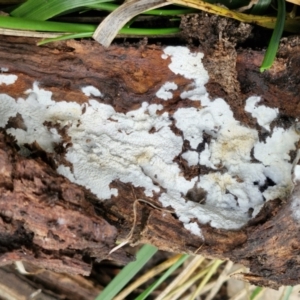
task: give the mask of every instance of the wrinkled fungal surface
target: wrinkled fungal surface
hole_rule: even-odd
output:
[[[186,47],[166,47],[161,59],[170,59],[169,69],[191,81],[189,88],[179,93],[182,100],[188,99],[198,103],[195,107],[180,107],[171,113],[163,110],[163,105],[144,102],[137,109],[122,113],[118,112],[110,105],[104,104],[94,98],[103,96],[100,89],[92,86],[85,86],[77,93],[84,93],[90,100],[83,104],[61,100],[52,100],[52,92],[39,87],[38,82],[34,82],[31,89],[26,91],[26,97],[15,99],[6,94],[0,94],[1,107],[0,116],[0,127],[6,127],[10,119],[18,117],[20,126],[7,128],[7,132],[13,135],[20,146],[37,142],[42,149],[55,155],[57,144],[64,148],[64,159],[57,157],[57,172],[74,182],[89,189],[102,201],[118,195],[118,189],[109,186],[115,180],[143,188],[145,197],[156,197],[164,207],[172,207],[185,228],[203,238],[200,224],[209,224],[214,228],[239,229],[258,213],[266,201],[287,197],[293,188],[292,176],[293,158],[290,154],[295,150],[299,137],[293,125],[281,127],[275,122],[279,113],[278,109],[260,105],[260,95],[253,95],[246,100],[244,110],[256,124],[253,129],[235,119],[232,109],[225,100],[220,98],[212,99],[205,86],[210,78],[202,63],[203,54],[198,52],[193,53]],[[171,101],[179,86],[174,82],[165,82],[157,89],[156,97],[165,103]],[[189,168],[198,167],[200,171],[192,178],[186,178],[184,172],[177,162],[183,160]],[[13,74],[0,76],[0,84],[13,84],[16,79]]]

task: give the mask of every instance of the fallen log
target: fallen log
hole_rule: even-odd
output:
[[[0,144],[0,200],[1,264],[24,260],[49,269],[78,274],[88,274],[92,261],[110,258],[125,263],[131,260],[121,248],[110,254],[117,240],[133,243],[150,243],[163,250],[198,254],[232,260],[250,267],[251,274],[242,275],[243,279],[255,284],[273,287],[299,284],[299,225],[297,209],[298,147],[300,138],[297,118],[300,112],[299,97],[299,42],[293,40],[282,45],[278,58],[271,70],[263,73],[258,72],[264,52],[244,49],[236,50],[232,45],[222,41],[210,51],[184,47],[134,46],[112,46],[106,49],[92,41],[66,41],[37,47],[33,39],[2,36],[0,48],[0,125],[1,129]]]

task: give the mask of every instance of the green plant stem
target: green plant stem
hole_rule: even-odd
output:
[[[71,11],[78,10],[83,8],[87,5],[97,4],[98,3],[115,1],[113,0],[71,0],[73,1],[67,0],[28,0],[23,4],[19,6],[11,12],[11,15],[17,17],[22,17],[33,20],[46,20],[62,13],[65,13]]]
[[[258,298],[259,295],[263,292],[263,288],[261,287],[256,287],[252,293],[250,297],[250,300],[254,300]]]
[[[65,22],[40,21],[30,20],[22,18],[4,16],[0,16],[0,28],[14,29],[19,30],[26,30],[48,32],[57,32],[68,33],[68,34],[58,37],[44,40],[38,43],[40,45],[50,42],[68,39],[73,38],[77,38],[92,37],[93,33],[97,27],[97,25],[89,24],[63,23]],[[151,29],[141,28],[123,28],[118,34],[137,36],[153,36],[168,35],[177,33],[181,30],[176,27],[172,28]]]
[[[22,30],[44,31],[49,32],[67,32],[71,33],[90,32],[95,31],[98,25],[86,24],[66,23],[62,22],[42,21],[31,20],[23,18],[4,16],[0,16],[0,27],[3,28]]]
[[[198,10],[186,8],[179,8],[177,9],[156,9],[147,11],[142,13],[144,15],[148,15],[167,16],[181,15],[184,14],[193,13],[197,11]],[[111,12],[115,10],[115,9],[119,7],[119,5],[111,3],[98,3],[100,4],[89,5],[85,6],[91,9],[103,10],[106,11]]]
[[[108,285],[95,300],[110,300],[114,298],[121,290],[136,274],[148,261],[157,251],[158,249],[151,245],[144,245],[138,252],[136,257],[136,261],[130,263],[121,270],[120,272]]]
[[[282,35],[284,28],[286,15],[286,11],[285,0],[278,0],[278,10],[277,17],[274,30],[270,41],[263,60],[260,70],[262,72],[270,68],[272,65],[275,59],[277,51],[279,47],[280,39]]]
[[[152,36],[157,36],[164,35],[164,36],[177,33],[180,32],[180,28],[168,28],[156,29],[134,28],[122,28],[119,33],[120,35],[131,36],[140,36],[142,37],[147,36],[151,37]],[[42,45],[47,43],[52,42],[70,39],[81,38],[88,38],[92,37],[94,32],[85,32],[81,33],[78,33],[68,34],[52,38],[45,39],[39,42],[38,41],[38,45]]]

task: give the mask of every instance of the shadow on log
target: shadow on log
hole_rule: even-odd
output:
[[[240,275],[243,279],[255,284],[276,288],[280,285],[294,285],[299,283],[299,223],[295,213],[299,186],[293,190],[292,167],[297,158],[298,140],[295,126],[296,118],[300,115],[298,62],[300,58],[299,44],[283,44],[273,69],[261,74],[258,68],[263,58],[263,52],[248,50],[235,51],[234,46],[221,44],[203,57],[202,62],[208,77],[200,101],[195,101],[198,78],[184,76],[183,65],[175,66],[175,58],[157,46],[129,47],[113,46],[106,50],[92,41],[68,41],[37,47],[34,40],[21,38],[3,37],[0,47],[0,90],[1,94],[0,177],[1,194],[0,199],[0,264],[4,265],[18,260],[29,261],[41,267],[76,274],[88,274],[94,260],[113,259],[126,264],[131,258],[121,249],[109,255],[109,251],[115,247],[116,240],[126,239],[134,224],[133,205],[138,198],[146,200],[160,209],[143,202],[137,202],[137,219],[130,243],[151,243],[160,249],[174,252],[197,253],[212,257],[232,260],[250,267],[251,274]],[[256,190],[261,192],[261,202],[243,212],[238,225],[216,225],[219,214],[226,221],[226,216],[234,213],[235,209],[224,206],[210,207],[209,192],[200,183],[210,174],[225,176],[230,168],[222,159],[218,164],[210,158],[211,166],[201,160],[201,153],[221,140],[220,134],[223,123],[215,127],[215,131],[198,129],[203,134],[202,141],[193,147],[194,137],[181,123],[177,113],[187,108],[197,113],[210,104],[203,104],[208,94],[212,103],[221,97],[233,113],[235,124],[242,124],[254,137],[256,145],[267,145],[277,132],[288,132],[293,139],[283,158],[289,177],[282,185],[259,157],[252,143],[247,158],[249,162],[259,165],[265,177],[259,183],[252,180]],[[261,97],[252,109],[263,106],[279,113],[268,123],[258,124],[258,116],[245,111],[246,102],[252,95]],[[170,131],[170,153],[175,153],[169,160],[160,151],[158,163],[151,155],[163,144],[149,146],[145,140],[158,134],[164,139],[164,130]],[[163,202],[163,197],[177,199],[180,206],[186,203],[188,212],[206,207],[213,217],[205,221],[197,216],[189,217],[173,203]],[[224,183],[223,198],[242,210],[243,203],[237,191]],[[150,160],[159,167],[170,166],[170,174],[177,174],[176,184],[167,182],[169,177],[162,178],[147,164]],[[131,147],[125,138],[133,137],[145,120],[151,122],[142,141]],[[100,141],[95,139],[95,134],[81,137],[83,132],[103,129],[103,123],[120,125],[113,134],[108,130],[102,133]],[[100,127],[95,123],[89,128],[85,119],[77,117],[91,115],[89,121],[99,117],[94,112],[107,114]],[[222,145],[222,149],[235,155],[233,159],[238,161],[239,150],[226,147],[235,143],[235,137]],[[276,186],[280,186],[282,197],[269,196]],[[247,180],[230,171],[237,185]],[[112,144],[125,132],[124,144]],[[98,151],[98,146],[108,135],[111,139]],[[31,127],[29,120],[37,120],[42,116],[43,120]],[[60,105],[54,114],[49,112],[56,103]],[[35,103],[32,107],[23,108],[23,103]],[[191,162],[192,154],[198,158],[196,164]],[[39,93],[44,93],[45,100],[41,103]],[[113,165],[119,156],[123,162]],[[129,125],[127,117],[137,123]],[[192,191],[196,191],[196,199],[190,196]],[[82,152],[76,152],[82,143]],[[198,49],[191,49],[192,53],[198,53]],[[107,172],[109,163],[114,166]],[[181,189],[182,182],[188,186]],[[186,120],[194,118],[186,115]]]

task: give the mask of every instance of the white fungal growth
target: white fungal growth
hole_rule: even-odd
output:
[[[175,90],[177,89],[177,85],[173,82],[167,82],[157,91],[156,96],[161,99],[165,100],[172,99],[173,97],[173,95],[171,91],[169,90]]]
[[[81,89],[84,94],[89,97],[90,96],[99,97],[103,97],[102,93],[97,88],[93,86],[89,85],[90,86],[86,86]]]
[[[25,92],[28,94],[27,100],[20,98],[15,102],[11,97],[9,105],[15,107],[6,116],[14,116],[18,112],[22,117],[26,130],[17,128],[11,128],[6,131],[15,136],[20,145],[37,141],[44,150],[48,152],[53,152],[53,146],[61,140],[60,136],[55,128],[48,129],[44,124],[45,121],[49,121],[54,123],[58,123],[62,125],[66,125],[70,122],[74,121],[78,121],[81,113],[81,110],[79,105],[75,103],[68,103],[64,101],[60,102],[56,102],[51,99],[52,95],[52,92],[46,91],[38,87],[36,82],[31,89]]]
[[[209,76],[202,63],[202,59],[204,56],[204,54],[199,52],[191,53],[189,49],[185,47],[166,47],[162,56],[163,60],[170,56],[171,60],[171,64],[168,66],[173,73],[181,75],[188,79],[194,80],[194,84],[192,84],[189,91],[186,91],[181,94],[182,99],[188,98],[191,100],[199,100],[199,96],[200,97],[206,94],[206,90],[204,85],[208,82]]]
[[[110,183],[117,179],[123,182],[130,182],[135,186],[144,187],[146,196],[153,196],[153,192],[159,192],[160,188],[154,182],[159,182],[162,187],[166,188],[175,183],[185,192],[194,185],[179,175],[179,167],[171,160],[181,152],[182,138],[175,135],[169,127],[171,123],[166,113],[158,116],[152,106],[144,103],[141,108],[126,114],[118,113],[110,106],[90,100],[85,113],[80,117],[81,125],[74,124],[69,128],[68,133],[72,138],[73,147],[69,148],[66,157],[73,165],[75,182],[90,188],[100,199],[108,199],[113,195],[117,195],[117,190],[109,188]],[[155,129],[155,133],[149,133],[150,129]]]
[[[58,103],[51,99],[51,93],[42,89],[35,83],[32,90],[27,91],[28,97],[24,99],[20,98],[16,101],[5,95],[1,95],[1,99],[5,100],[6,119],[19,113],[23,119],[27,130],[11,128],[6,130],[17,138],[19,144],[30,143],[37,141],[42,148],[49,152],[53,152],[54,144],[60,142],[61,138],[56,129],[46,127],[45,121],[68,127],[68,134],[71,138],[72,146],[68,148],[66,159],[73,164],[73,174],[68,167],[60,166],[57,171],[72,181],[87,187],[101,199],[106,199],[117,195],[117,190],[109,187],[113,180],[120,180],[124,182],[130,182],[137,187],[145,187],[145,196],[153,196],[153,192],[160,192],[160,186],[166,189],[175,184],[179,186],[181,192],[185,193],[193,186],[195,181],[189,181],[180,175],[179,166],[173,162],[174,157],[181,153],[182,145],[182,138],[174,134],[170,128],[171,122],[167,113],[158,116],[157,110],[163,109],[161,105],[143,103],[142,107],[126,114],[118,113],[110,106],[91,100],[86,104],[82,106],[76,103],[62,101]],[[81,111],[85,105],[85,112]],[[7,121],[1,125],[5,126]]]
[[[260,140],[257,130],[245,126],[235,119],[230,106],[221,98],[211,100],[205,87],[209,77],[202,63],[203,53],[191,53],[186,47],[168,47],[164,50],[163,59],[170,58],[169,68],[175,73],[192,80],[188,91],[182,93],[180,97],[199,102],[199,108],[178,108],[171,117],[167,112],[161,113],[163,105],[143,103],[138,109],[124,113],[116,112],[113,107],[91,99],[81,106],[75,102],[53,101],[51,92],[40,89],[36,82],[25,98],[15,99],[0,93],[1,108],[0,117],[0,126],[5,127],[10,117],[20,114],[24,122],[24,129],[11,128],[6,131],[15,136],[20,145],[37,141],[42,148],[49,152],[54,152],[55,143],[64,142],[56,128],[64,128],[71,141],[66,150],[65,159],[72,164],[72,169],[64,165],[60,165],[57,171],[72,181],[89,189],[102,201],[118,195],[118,190],[111,187],[112,182],[117,180],[144,188],[144,192],[147,197],[158,195],[163,207],[171,206],[186,229],[204,239],[200,226],[207,223],[216,228],[237,229],[246,224],[251,217],[248,213],[253,211],[252,218],[258,213],[265,201],[285,197],[292,187],[291,175],[292,167],[290,152],[299,140],[299,136],[293,127],[286,129],[275,126],[264,141]],[[277,116],[278,110],[258,105],[260,97],[251,97],[247,100],[245,109],[255,118],[260,126],[270,131],[270,124]],[[181,159],[186,160],[189,167],[198,166],[202,170],[201,175],[187,180],[177,162]],[[177,89],[176,83],[166,82],[157,92],[156,97],[166,100],[173,96],[171,90]],[[193,189],[206,192],[205,201],[195,202],[188,198],[188,192]],[[98,89],[89,86],[81,89],[90,98],[103,95]],[[176,126],[183,135],[175,135],[170,126]],[[190,149],[182,153],[184,140],[188,141]]]
[[[190,167],[193,166],[198,165],[199,161],[199,153],[195,151],[187,151],[182,154],[182,158],[186,160],[188,162],[188,166]]]
[[[265,167],[264,172],[265,176],[271,179],[276,185],[267,189],[263,194],[267,201],[275,198],[280,195],[283,198],[289,195],[290,191],[292,187],[292,179],[291,175],[292,171],[292,164],[286,162],[290,161],[290,157],[289,152],[296,149],[295,144],[299,139],[299,135],[295,132],[294,128],[289,128],[287,131],[282,128],[274,128],[272,136],[266,139],[266,142],[261,142],[256,145],[254,149],[254,156],[263,163]]]
[[[299,222],[300,220],[300,193],[299,188],[294,190],[291,196],[291,214],[294,218],[296,220]]]
[[[16,75],[10,74],[0,74],[0,85],[4,85],[2,84],[9,85],[14,84],[18,77]],[[1,68],[1,72],[3,72],[6,70]]]
[[[196,186],[203,189],[207,192],[205,204],[200,205],[187,201],[177,192],[164,194],[159,198],[164,206],[172,206],[179,218],[184,224],[188,224],[188,220],[198,219],[200,223],[210,223],[213,227],[230,229],[239,228],[245,224],[249,218],[248,213],[253,210],[252,216],[256,215],[266,200],[285,197],[292,187],[291,176],[291,167],[289,151],[296,149],[295,144],[299,139],[293,127],[287,130],[280,128],[275,128],[266,142],[260,142],[257,131],[244,126],[234,119],[231,109],[223,99],[215,99],[211,101],[208,96],[204,85],[207,81],[207,71],[203,71],[202,75],[196,73],[202,69],[198,66],[193,70],[193,64],[180,63],[186,61],[190,54],[181,48],[177,51],[175,47],[168,47],[165,51],[165,55],[170,56],[171,60],[170,69],[190,79],[194,79],[192,93],[183,96],[193,100],[200,100],[202,109],[190,108],[182,108],[177,110],[174,115],[177,127],[182,130],[184,139],[189,141],[191,148],[196,150],[200,143],[205,143],[204,150],[200,152],[198,164],[213,169],[209,174],[199,176]],[[260,97],[249,97],[245,109],[255,117],[261,126],[269,130],[269,125],[277,116],[278,110],[262,106],[257,108],[255,106],[259,101]],[[191,153],[188,151],[181,156],[186,157],[189,164],[196,164],[195,157],[191,158]],[[274,186],[270,186],[263,192],[259,191],[269,179],[274,182]],[[210,142],[203,141],[203,132],[210,137]],[[254,158],[259,162],[252,162]],[[202,57],[197,57],[200,62]],[[252,151],[254,157],[250,157]]]
[[[294,164],[293,173],[293,183],[294,185],[290,196],[291,200],[291,205],[290,210],[291,208],[291,214],[295,220],[299,222],[300,220],[300,188],[299,184],[300,180],[300,166],[298,165],[300,156],[300,149],[299,151],[298,149],[296,158],[294,159],[293,166]]]
[[[66,221],[65,219],[60,217],[60,218],[57,219],[57,224],[59,225],[63,225],[67,222]]]
[[[296,165],[294,169],[294,175],[293,173],[294,177],[294,181],[295,183],[300,181],[300,165]]]
[[[258,106],[258,104],[261,100],[261,98],[257,96],[253,96],[248,98],[246,102],[245,111],[251,113],[252,117],[256,118],[259,125],[270,131],[270,124],[278,115],[278,108],[272,108],[261,105]]]
[[[0,114],[0,127],[5,127],[8,121],[11,116],[15,116],[17,113],[17,106],[14,99],[11,97],[5,94],[0,94],[0,101],[1,105]]]

